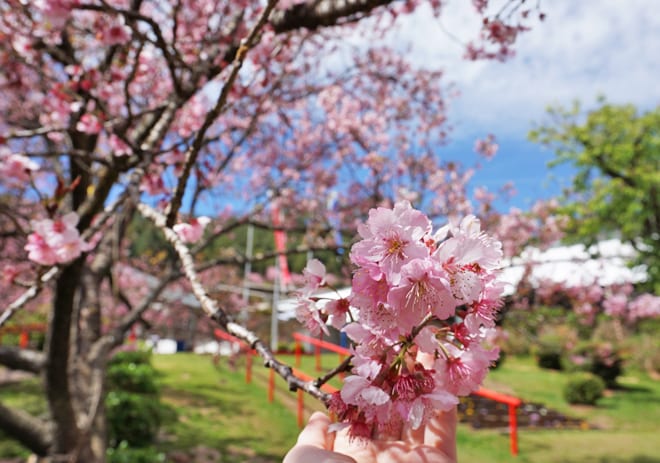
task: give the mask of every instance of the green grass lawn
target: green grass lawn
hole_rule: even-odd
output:
[[[519,430],[519,455],[514,461],[534,463],[660,463],[660,382],[650,379],[646,374],[632,371],[620,378],[621,389],[608,392],[596,407],[570,405],[563,399],[562,390],[568,376],[560,372],[539,369],[531,357],[508,357],[500,369],[491,371],[484,385],[491,389],[517,396],[526,401],[541,403],[570,416],[585,419],[592,429],[586,430]],[[512,461],[508,432],[495,430],[474,430],[468,425],[460,424],[458,432],[459,462],[495,463]],[[300,369],[313,376],[319,375],[314,356],[304,356]],[[323,354],[321,364],[324,369],[330,369],[339,362],[337,354]],[[293,365],[294,357],[284,355],[279,358]]]
[[[19,383],[6,384],[0,388],[0,397],[4,404],[21,409],[38,416],[46,410],[46,402],[40,394],[41,390],[41,385],[37,379],[30,379]],[[0,431],[0,458],[21,457],[26,457],[30,455],[30,452],[26,450],[18,443],[8,438]]]
[[[264,389],[255,383],[246,384],[243,370],[232,371],[222,361],[217,368],[213,366],[210,357],[187,354],[153,356],[153,364],[162,374],[162,400],[173,407],[179,416],[177,420],[166,423],[164,429],[167,440],[162,445],[163,450],[184,449],[202,445],[219,450],[225,463],[251,460],[279,462],[295,441],[298,433],[295,415],[278,402],[269,403]]]
[[[498,430],[474,430],[466,425],[459,425],[458,440],[459,462],[490,463],[517,461],[524,463],[660,463],[660,383],[643,374],[631,371],[621,378],[622,389],[612,391],[595,407],[578,407],[567,405],[562,396],[562,388],[566,378],[562,373],[538,369],[531,358],[507,358],[502,367],[490,373],[485,386],[499,391],[515,395],[527,401],[543,403],[566,414],[585,419],[595,428],[588,430],[538,430],[520,429],[519,434],[520,455],[514,459],[509,453],[509,438],[506,432]],[[219,450],[223,457],[222,462],[278,462],[294,442],[298,432],[295,415],[277,401],[285,394],[295,395],[278,389],[275,404],[268,403],[265,385],[266,372],[255,358],[255,379],[252,384],[245,384],[245,373],[240,361],[236,370],[230,369],[224,359],[216,368],[209,357],[186,354],[153,356],[153,364],[161,373],[162,396],[164,401],[177,412],[178,418],[166,421],[158,448],[163,451],[192,448],[200,445]],[[35,380],[0,388],[0,399],[37,414],[44,409],[44,403],[38,398],[39,386]],[[17,444],[0,437],[0,458],[25,455]],[[314,357],[304,357],[301,369],[316,376]],[[337,354],[327,354],[322,359],[323,368],[330,368],[338,362]],[[283,358],[293,363],[293,357]],[[306,402],[314,401],[307,396]]]
[[[530,402],[539,402],[568,415],[585,419],[594,428],[587,430],[538,430],[520,429],[519,434],[520,455],[515,461],[541,463],[660,463],[660,382],[650,379],[646,374],[631,371],[619,379],[622,388],[608,392],[596,407],[568,405],[564,399],[561,392],[568,376],[559,372],[538,369],[531,358],[512,358],[508,357],[501,368],[489,373],[485,386],[498,391],[512,394]],[[459,451],[462,461],[491,462],[502,462],[511,460],[501,442],[503,435],[492,431],[474,431],[462,426],[459,433]]]

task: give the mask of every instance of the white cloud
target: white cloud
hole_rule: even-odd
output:
[[[462,48],[447,32],[465,42],[476,37],[479,24],[472,12],[471,1],[455,0],[448,4],[440,21],[424,10],[402,21],[392,35],[397,43],[410,42],[414,45],[413,59],[422,65],[439,66],[445,70],[446,81],[455,82],[462,95],[451,103],[450,121],[456,128],[455,137],[479,135],[490,130],[501,137],[523,137],[534,121],[542,121],[548,104],[568,104],[576,98],[589,105],[599,93],[615,103],[631,102],[643,108],[652,108],[660,103],[660,15],[655,14],[659,3],[655,0],[556,0],[541,2],[541,10],[547,14],[545,21],[534,25],[533,29],[521,36],[516,46],[517,55],[506,63],[490,62],[470,62],[462,59]]]

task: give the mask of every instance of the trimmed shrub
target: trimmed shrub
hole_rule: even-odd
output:
[[[132,450],[120,451],[114,457],[116,462],[123,462],[118,458],[123,458],[130,453],[135,455],[133,460],[128,457],[127,461],[144,461],[148,463],[155,460],[140,460],[142,454],[134,447],[144,447],[152,444],[155,440],[160,426],[169,411],[166,406],[161,403],[156,379],[157,373],[151,364],[151,355],[148,351],[124,351],[117,354],[110,360],[106,378],[109,392],[106,398],[106,413],[109,443],[111,448],[119,449],[123,446]]]
[[[539,335],[535,352],[538,366],[541,368],[557,370],[564,370],[564,365],[562,360],[566,352],[568,346],[572,345],[576,342],[577,336],[573,327],[569,325],[551,325],[544,327],[541,334]]]
[[[108,432],[111,446],[115,446],[124,440],[130,447],[138,447],[150,445],[154,442],[161,423],[161,410],[162,406],[158,398],[148,394],[138,394],[120,391],[113,391],[108,394],[106,401],[108,428]]]
[[[563,352],[560,346],[547,344],[543,344],[538,347],[536,353],[537,363],[539,367],[544,369],[561,370],[562,368],[562,356]]]
[[[567,401],[572,404],[576,404],[595,405],[598,400],[602,397],[605,389],[605,383],[601,378],[591,373],[585,372],[572,374],[563,390],[564,396]]]
[[[125,363],[119,363],[109,367],[107,371],[107,376],[108,386],[110,390],[118,390],[130,392],[152,394],[158,394],[158,388],[156,382],[156,371],[151,365],[147,364]]]
[[[122,364],[151,365],[151,351],[147,350],[126,350],[115,353],[108,363],[109,368],[114,365]]]

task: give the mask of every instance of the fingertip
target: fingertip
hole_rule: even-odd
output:
[[[436,412],[436,415],[430,419],[425,428],[424,441],[425,444],[436,448],[443,452],[454,461],[456,460],[456,439],[457,411],[456,407],[452,407],[450,410],[442,412]]]
[[[314,411],[311,415],[308,421],[308,423],[315,422],[319,422],[324,423],[325,426],[329,426],[330,422],[331,422],[329,417],[324,413],[319,411]]]
[[[330,420],[324,413],[318,412],[314,412],[310,417],[307,424],[300,434],[297,441],[298,445],[309,445],[324,449],[328,449],[327,440],[328,428],[330,424]]]

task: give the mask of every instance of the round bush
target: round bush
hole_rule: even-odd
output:
[[[156,382],[156,370],[149,364],[123,363],[118,363],[109,367],[107,371],[108,390],[119,390],[139,393],[158,394],[158,388]]]
[[[576,404],[595,405],[598,400],[602,397],[605,389],[605,383],[601,378],[591,373],[585,372],[572,374],[564,388],[564,396],[567,401],[572,404]]]
[[[119,364],[151,364],[151,352],[147,350],[133,350],[129,351],[121,351],[116,353],[109,361],[108,366],[111,366]]]
[[[544,369],[561,370],[562,368],[562,352],[561,348],[550,346],[540,346],[537,351],[537,363],[539,367]]]
[[[157,398],[152,395],[145,395],[119,391],[112,391],[107,395],[106,403],[108,427],[111,445],[116,445],[124,440],[132,447],[141,447],[146,446],[154,442],[161,423],[161,410],[162,406]]]

